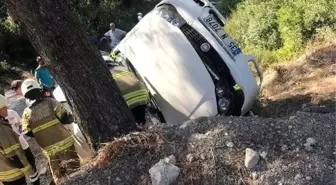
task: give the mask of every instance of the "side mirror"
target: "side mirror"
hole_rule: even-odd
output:
[[[143,15],[140,11],[137,15],[138,17],[138,21],[140,21],[143,17]]]

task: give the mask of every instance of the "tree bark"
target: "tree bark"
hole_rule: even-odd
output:
[[[87,135],[90,142],[95,150],[99,149],[99,144],[108,142],[121,135],[128,133],[136,127],[134,119],[132,114],[124,100],[116,83],[113,79],[97,49],[88,43],[88,35],[84,32],[79,23],[71,11],[69,6],[66,0],[6,0],[6,4],[10,14],[28,36],[34,47],[46,61],[50,66],[50,70],[55,72],[54,77],[68,97],[73,106],[76,117]]]

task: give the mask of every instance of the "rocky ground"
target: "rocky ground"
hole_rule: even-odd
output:
[[[168,127],[162,127],[158,126],[151,128],[148,132],[132,134],[111,143],[103,149],[97,159],[80,171],[72,175],[64,184],[68,185],[97,184],[118,184],[122,185],[151,184],[149,169],[162,158],[174,155],[177,159],[176,166],[180,168],[180,173],[174,184],[208,184],[253,185],[260,184],[317,185],[331,185],[336,183],[335,174],[336,170],[335,161],[336,152],[335,147],[335,114],[319,114],[303,112],[298,112],[295,116],[285,119],[279,119],[252,117],[228,117],[202,118],[188,122],[180,126]],[[246,156],[246,148],[252,149],[256,156]]]

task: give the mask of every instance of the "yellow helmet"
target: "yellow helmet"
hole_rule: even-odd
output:
[[[40,85],[36,80],[32,79],[28,79],[24,80],[21,86],[22,93],[25,98],[25,95],[30,91],[34,89],[41,89],[41,86]]]
[[[6,98],[2,95],[0,95],[0,109],[1,109],[7,106],[7,102]]]

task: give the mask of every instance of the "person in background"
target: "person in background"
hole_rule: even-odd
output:
[[[14,80],[11,84],[11,90],[13,90],[17,95],[22,96],[23,96],[22,93],[21,87],[22,81],[23,80]]]
[[[22,129],[21,118],[16,111],[8,109],[7,108],[7,102],[5,97],[1,95],[0,96],[0,120],[7,125],[12,128],[12,130],[16,133],[19,140],[22,148],[29,163],[33,170],[34,174],[30,175],[30,180],[35,184],[39,184],[39,174],[36,167],[35,160],[34,156],[31,151],[28,143],[24,137],[24,135]]]
[[[23,98],[19,98],[18,100],[15,100],[20,102],[16,103],[18,105],[13,107],[12,106],[13,110],[15,110],[21,117],[22,115],[22,114],[25,108],[31,104],[33,102],[31,102],[27,99],[23,97],[22,91],[21,88],[22,80],[14,80],[11,84],[11,90],[12,90],[18,95]],[[24,103],[20,101],[25,101]]]
[[[27,136],[34,137],[48,159],[55,184],[59,183],[60,179],[68,175],[80,167],[79,158],[75,149],[74,143],[75,141],[73,135],[61,124],[72,124],[73,119],[63,106],[53,98],[47,98],[43,97],[41,86],[34,79],[26,79],[21,85],[23,96],[33,102],[30,106],[26,108],[23,114],[22,119],[23,130]]]
[[[111,46],[112,51],[126,35],[126,32],[120,29],[116,28],[116,27],[114,23],[110,23],[110,30],[103,35],[107,37],[109,37],[111,40],[110,44]]]
[[[52,92],[54,89],[54,83],[50,72],[47,68],[47,66],[44,61],[39,55],[36,59],[38,66],[35,70],[35,77],[37,81],[41,84],[43,90],[43,94],[49,93],[47,94],[50,94],[46,96],[52,96]]]

